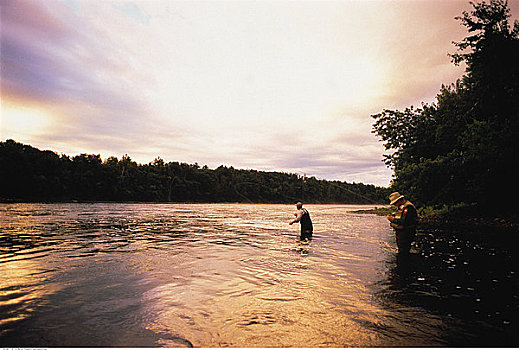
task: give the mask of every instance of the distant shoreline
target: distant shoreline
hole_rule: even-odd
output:
[[[164,162],[160,157],[147,164],[140,164],[125,156],[121,159],[113,156],[103,160],[99,154],[82,154],[72,157],[49,150],[45,151],[10,139],[0,143],[0,156],[3,182],[10,185],[0,188],[0,202],[95,202],[132,202],[203,203],[212,202],[265,203],[295,203],[299,201],[306,203],[384,203],[390,189],[369,184],[351,183],[344,181],[318,179],[314,176],[299,175],[278,171],[262,171],[250,169],[239,169],[222,165],[214,169],[196,164],[189,164],[176,161]]]
[[[387,205],[381,205],[381,207],[377,206],[379,204],[372,204],[376,206],[375,208],[373,209],[364,209],[353,211],[352,210],[353,213],[368,214],[375,214],[380,216],[384,216],[392,213],[396,210]]]
[[[284,205],[282,204],[290,205],[294,205],[297,203],[277,202],[238,202],[226,201],[220,202],[188,201],[184,202],[180,201],[176,202],[160,201],[114,201],[92,200],[66,200],[60,201],[24,200],[0,199],[0,204],[18,204],[25,203],[38,204],[36,203],[45,204],[83,204],[81,203],[90,204],[100,203],[107,204],[238,204],[263,205],[275,204]],[[375,203],[371,204],[367,203],[319,203],[305,202],[304,205],[350,205],[373,206],[382,205]]]

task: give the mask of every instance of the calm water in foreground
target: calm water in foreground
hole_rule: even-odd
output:
[[[360,206],[330,205],[307,205],[315,225],[314,239],[309,246],[298,242],[298,225],[287,225],[295,210],[294,205],[184,204],[0,204],[0,345],[5,346],[35,346],[214,347],[352,347],[431,346],[519,346],[519,291],[517,264],[513,257],[517,248],[468,241],[444,232],[420,232],[414,253],[407,259],[397,258],[393,234],[383,217],[349,212]]]

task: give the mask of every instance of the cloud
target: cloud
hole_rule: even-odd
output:
[[[371,132],[372,115],[386,108],[399,108],[433,101],[442,83],[451,83],[463,73],[463,67],[453,67],[447,54],[455,49],[451,42],[462,39],[466,31],[452,18],[470,7],[468,3],[457,1],[228,2],[172,2],[159,0],[131,2],[75,1],[71,2],[37,1],[3,1],[1,7],[2,138],[9,138],[66,153],[100,153],[104,156],[129,154],[135,160],[144,164],[159,156],[168,161],[196,162],[214,167],[223,164],[240,168],[294,172],[316,177],[388,185],[391,173],[382,162],[383,146]]]
[[[81,135],[98,135],[122,129],[127,130],[139,124],[138,119],[147,113],[147,108],[144,102],[119,74],[125,75],[128,71],[123,53],[119,53],[114,57],[114,43],[95,35],[90,36],[85,33],[91,30],[94,35],[96,31],[89,23],[69,12],[59,18],[56,14],[68,10],[59,3],[10,1],[2,4],[2,31],[1,44],[2,66],[2,97],[11,100],[22,100],[24,104],[45,105],[55,111],[55,135],[46,135],[51,139],[64,139],[68,133],[71,139]]]

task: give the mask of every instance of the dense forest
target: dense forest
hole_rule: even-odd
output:
[[[369,185],[323,180],[286,173],[236,169],[232,167],[221,166],[213,170],[203,165],[172,162],[165,163],[160,157],[148,164],[138,164],[127,156],[121,158],[111,157],[103,161],[99,155],[82,154],[73,157],[58,154],[52,151],[42,151],[31,146],[8,140],[0,143],[0,201],[128,201],[151,202],[233,202],[266,203],[294,203],[298,201],[309,203],[345,203],[368,204],[387,202],[388,189]]]
[[[455,42],[456,52],[450,55],[454,64],[465,63],[465,75],[454,84],[442,87],[433,104],[424,104],[419,108],[410,107],[403,110],[384,110],[380,113],[372,116],[375,120],[373,130],[381,139],[389,153],[385,157],[386,164],[394,169],[392,187],[407,195],[420,206],[471,205],[492,213],[517,212],[518,207],[519,115],[519,22],[515,22],[512,30],[510,23],[510,11],[506,1],[493,0],[489,3],[471,3],[473,10],[455,18],[468,29],[468,36],[460,42]]]

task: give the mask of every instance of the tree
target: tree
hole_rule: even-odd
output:
[[[97,201],[224,202],[289,203],[294,203],[304,197],[306,203],[384,203],[387,196],[387,191],[378,187],[334,181],[318,180],[313,177],[307,178],[292,174],[236,169],[232,167],[221,166],[214,170],[194,164],[172,162],[166,163],[160,157],[145,165],[137,164],[127,154],[120,160],[115,157],[108,157],[104,163],[99,155],[80,154],[71,158],[65,155],[59,156],[51,151],[41,151],[33,147],[9,140],[0,143],[0,200],[36,201],[79,200]]]
[[[518,175],[513,165],[518,162],[519,80],[519,28],[517,21],[512,31],[509,24],[510,15],[507,2],[499,0],[493,0],[489,3],[471,3],[474,10],[457,18],[467,28],[470,35],[460,42],[455,44],[458,50],[452,57],[454,64],[466,63],[466,72],[462,79],[449,86],[442,86],[434,104],[429,105],[423,104],[420,109],[408,108],[402,112],[387,110],[372,116],[375,120],[373,130],[381,139],[391,153],[385,156],[386,164],[394,169],[393,187],[408,194],[421,205],[452,204],[463,202],[497,210],[513,210],[517,189],[515,182]],[[502,200],[503,194],[511,187],[515,192],[506,200]]]
[[[496,202],[503,202],[503,209],[516,207],[513,202],[518,193],[516,182],[518,175],[515,164],[519,161],[519,63],[519,23],[516,21],[512,30],[509,23],[510,13],[507,2],[493,0],[489,3],[473,4],[474,9],[471,13],[463,12],[463,16],[457,17],[472,35],[455,44],[458,48],[458,52],[452,56],[454,63],[466,62],[467,73],[463,81],[470,93],[470,99],[472,106],[470,110],[470,120],[460,140],[464,149],[467,161],[475,175],[471,187],[480,192],[487,206]],[[509,196],[502,196],[505,192]]]

